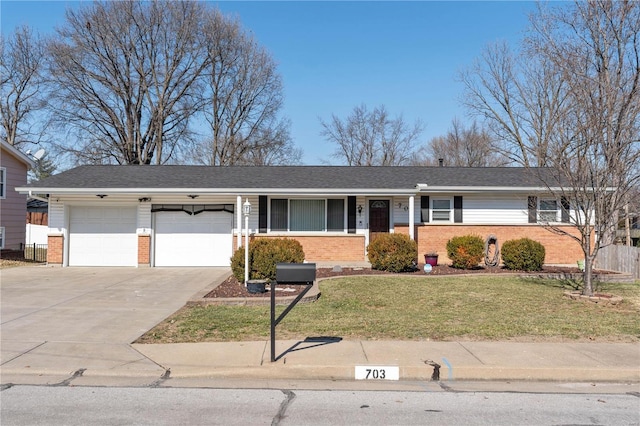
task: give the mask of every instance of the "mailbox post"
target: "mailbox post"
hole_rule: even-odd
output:
[[[275,328],[291,310],[306,294],[312,287],[316,277],[316,263],[278,263],[276,266],[276,281],[271,283],[271,353],[271,362],[276,362],[275,347]],[[300,285],[306,285],[306,287],[288,307],[276,318],[275,311],[276,304],[275,301],[275,287],[277,284]]]

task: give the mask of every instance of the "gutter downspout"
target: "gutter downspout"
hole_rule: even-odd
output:
[[[46,198],[45,198],[35,195],[32,194],[32,190],[29,190],[28,195],[29,198],[35,199],[40,201],[47,202],[48,204],[49,200]]]

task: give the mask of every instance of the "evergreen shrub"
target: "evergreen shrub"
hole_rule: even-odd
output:
[[[404,234],[391,233],[378,236],[375,240],[370,243],[368,247],[368,257],[373,269],[382,270],[392,272],[404,272],[414,270],[418,253],[417,248],[417,243]]]
[[[446,244],[448,258],[452,261],[453,268],[466,269],[471,269],[478,266],[484,255],[484,242],[481,237],[474,235],[466,235],[464,236],[457,236],[450,239]]]
[[[275,280],[277,263],[304,263],[305,255],[302,246],[297,240],[282,238],[259,238],[252,240],[249,244],[249,279],[258,279]],[[245,260],[245,252],[244,247],[240,247],[234,253],[231,259],[231,265],[233,274],[239,282],[244,282]]]
[[[545,257],[545,247],[540,243],[528,238],[517,239],[505,241],[501,250],[502,260],[505,268],[512,270],[535,271],[541,271],[543,266]]]

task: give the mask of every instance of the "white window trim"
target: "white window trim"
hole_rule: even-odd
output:
[[[430,202],[430,209],[429,214],[431,223],[453,223],[454,218],[453,215],[454,210],[453,205],[454,205],[454,201],[453,197],[431,197]],[[434,211],[445,211],[441,209],[434,209],[434,202],[441,201],[444,200],[449,201],[449,220],[444,220],[434,219],[434,214],[433,216]]]
[[[272,198],[269,198],[267,205],[268,206],[267,217],[268,222],[267,227],[267,233],[278,234],[304,235],[309,234],[317,235],[321,234],[336,235],[341,235],[347,233],[348,221],[348,205],[346,197],[325,197],[321,198],[303,197],[283,197],[273,197],[273,199],[287,199],[287,230],[272,230],[271,225],[271,202]],[[290,213],[291,209],[290,204],[292,200],[320,200],[324,201],[324,230],[320,231],[292,231],[290,227],[291,226]],[[328,199],[338,199],[343,200],[343,229],[340,231],[331,230],[330,232],[327,228],[328,214]]]
[[[5,247],[5,227],[0,227],[0,249],[4,249]]]
[[[0,190],[0,199],[4,199],[6,198],[7,184],[7,174],[6,167],[0,167],[1,174],[0,183],[1,183]]]

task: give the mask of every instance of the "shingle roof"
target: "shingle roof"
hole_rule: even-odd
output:
[[[369,189],[415,189],[417,184],[426,184],[430,187],[492,187],[511,188],[543,186],[536,174],[547,169],[503,168],[467,168],[451,167],[383,166],[361,167],[337,166],[224,166],[220,167],[200,166],[122,166],[100,165],[96,166],[81,166],[30,184],[26,188],[67,189],[110,188],[117,189],[161,189],[165,188],[180,189],[200,188],[221,189]]]

